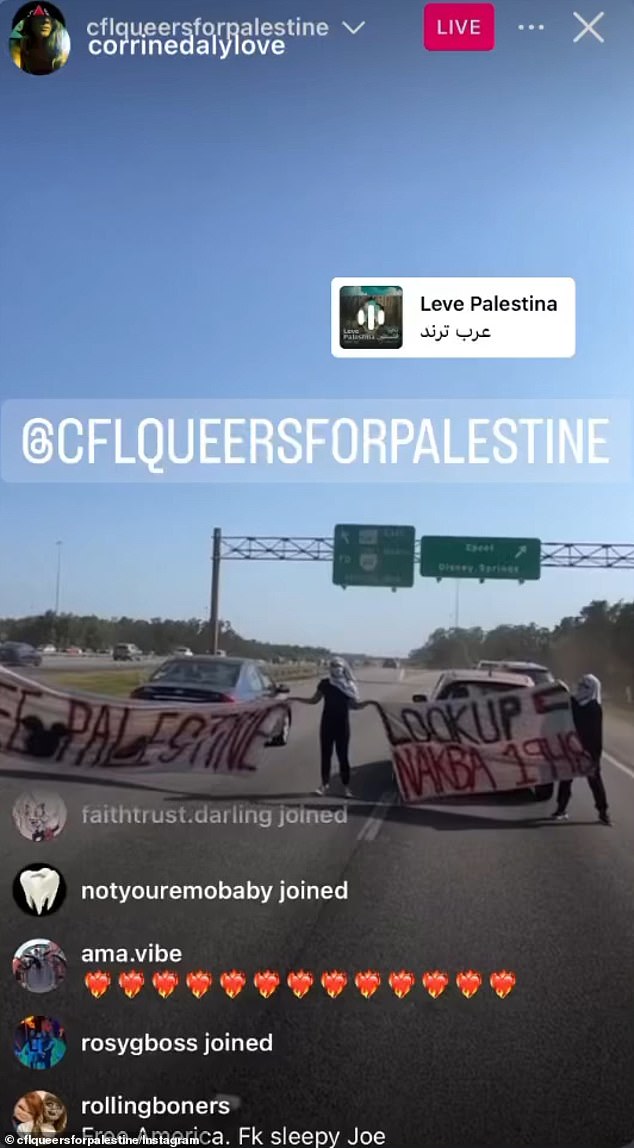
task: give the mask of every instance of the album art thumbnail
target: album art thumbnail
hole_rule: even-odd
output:
[[[403,343],[403,290],[397,286],[355,286],[344,286],[340,290],[340,345],[342,349],[355,350],[384,350],[401,348]]]

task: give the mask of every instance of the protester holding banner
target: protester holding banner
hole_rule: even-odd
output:
[[[553,778],[558,780],[586,776],[594,770],[593,759],[581,744],[572,713],[570,693],[563,683],[549,683],[538,687],[487,693],[466,699],[433,699],[425,704],[396,702],[375,703],[390,745],[394,772],[401,798],[405,804],[414,804],[438,798],[539,788]]]
[[[608,811],[607,796],[601,774],[601,760],[603,749],[603,713],[601,701],[601,684],[594,675],[588,674],[581,678],[571,699],[571,708],[577,734],[584,750],[591,758],[594,764],[594,770],[587,778],[595,803],[599,819],[603,824],[610,825],[611,821]],[[557,808],[553,816],[555,820],[567,820],[567,809],[571,796],[572,780],[564,780],[559,783],[557,799]]]
[[[300,699],[312,704],[324,703],[320,725],[321,774],[322,783],[315,793],[321,796],[326,795],[329,789],[333,751],[336,751],[345,795],[351,798],[349,753],[350,731],[349,713],[351,708],[358,708],[360,704],[357,685],[351,670],[341,658],[333,657],[329,664],[329,677],[321,680],[318,684],[315,694],[309,699]]]

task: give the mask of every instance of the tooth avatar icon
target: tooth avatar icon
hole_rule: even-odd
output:
[[[19,873],[14,882],[14,897],[23,910],[33,915],[44,916],[56,911],[61,905],[65,897],[66,889],[64,879],[57,870],[49,866],[35,866],[26,868]]]
[[[41,916],[44,909],[52,910],[59,889],[60,879],[59,873],[55,870],[46,867],[36,871],[28,870],[21,874],[20,880],[29,908],[33,909]]]

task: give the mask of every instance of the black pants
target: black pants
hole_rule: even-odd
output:
[[[607,797],[601,774],[600,766],[597,765],[595,772],[586,778],[590,787],[598,813],[605,814],[608,810]],[[565,812],[570,801],[572,786],[572,780],[567,780],[559,783],[557,798],[557,811],[561,813]]]
[[[321,767],[322,784],[327,785],[330,779],[333,748],[336,752],[340,770],[341,779],[345,787],[350,783],[350,766],[348,754],[350,738],[350,728],[348,723],[343,724],[321,723],[320,730]]]

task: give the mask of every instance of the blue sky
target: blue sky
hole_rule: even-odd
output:
[[[498,47],[490,54],[430,54],[421,48],[422,4],[320,3],[309,18],[330,20],[337,32],[325,40],[294,41],[283,58],[255,60],[90,58],[84,28],[90,19],[235,19],[235,5],[89,0],[64,6],[72,43],[70,64],[55,77],[26,77],[5,56],[0,65],[0,99],[10,131],[9,160],[0,189],[5,226],[0,244],[0,397],[223,399],[230,397],[319,398],[561,398],[630,397],[634,361],[632,188],[634,181],[634,7],[621,1],[608,7],[599,44],[589,36],[573,46],[579,26],[561,0],[507,0],[498,7]],[[633,486],[479,486],[476,473],[470,486],[349,486],[261,485],[0,486],[0,616],[46,609],[54,605],[56,540],[63,540],[62,607],[101,614],[203,616],[208,609],[210,534],[216,525],[227,535],[331,535],[336,522],[411,523],[421,533],[537,536],[546,541],[632,541]],[[578,282],[578,351],[573,361],[342,361],[330,356],[330,279],[357,270],[377,276],[573,276]],[[333,588],[329,565],[232,563],[223,569],[221,613],[247,636],[400,654],[454,619],[455,586],[423,582],[401,593]],[[462,585],[460,623],[488,626],[507,621],[550,623],[596,597],[634,597],[634,573],[553,570],[534,586]],[[279,19],[297,15],[281,3],[243,1],[239,16]],[[264,287],[269,304],[244,316],[244,301]],[[521,20],[546,23],[542,34],[516,31]],[[339,28],[342,19],[367,25],[355,38]]]

